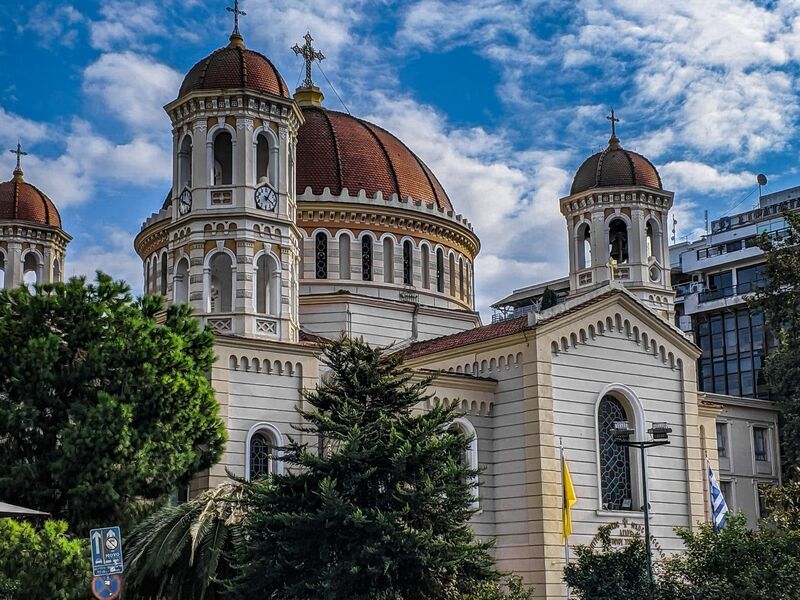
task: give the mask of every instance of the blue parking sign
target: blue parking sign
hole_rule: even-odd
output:
[[[124,569],[123,564],[123,559],[121,535],[119,527],[108,527],[104,528],[94,529],[90,531],[90,536],[92,567],[94,576],[104,576],[122,573]]]

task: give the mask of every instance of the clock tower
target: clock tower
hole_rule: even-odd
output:
[[[136,247],[145,264],[145,292],[163,294],[168,302],[189,302],[208,328],[221,335],[252,336],[289,342],[298,340],[298,277],[301,239],[296,224],[294,166],[297,132],[304,119],[279,72],[265,56],[247,48],[236,26],[228,44],[197,63],[185,77],[177,98],[165,107],[173,127],[173,185],[160,212],[148,219],[136,240]]]

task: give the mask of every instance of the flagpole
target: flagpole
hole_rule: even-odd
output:
[[[569,565],[570,557],[568,537],[565,535],[563,530],[566,511],[568,509],[567,504],[565,483],[564,462],[564,456],[563,437],[559,436],[560,460],[562,491],[562,536],[564,539],[564,546],[565,568]],[[566,584],[566,598],[570,599],[570,589],[568,584]]]

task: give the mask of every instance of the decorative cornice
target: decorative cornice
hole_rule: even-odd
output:
[[[668,210],[672,205],[674,193],[669,191],[659,190],[641,186],[629,186],[625,187],[594,189],[561,198],[560,203],[561,212],[566,216],[571,216],[600,208],[611,208],[635,205],[658,210]]]

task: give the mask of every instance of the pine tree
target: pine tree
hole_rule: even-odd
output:
[[[414,410],[424,399],[429,380],[413,381],[411,372],[401,367],[402,356],[386,355],[358,340],[344,338],[324,346],[323,361],[328,370],[317,389],[306,394],[303,408],[297,408],[305,424],[300,429],[319,438],[319,446],[311,447],[291,440],[283,454],[290,472],[252,484],[243,529],[247,543],[241,558],[244,571],[232,586],[235,597],[344,600],[424,600],[504,597],[496,583],[500,577],[489,553],[490,544],[476,540],[468,522],[474,512],[471,480],[479,474],[466,467],[463,457],[469,441],[457,429],[447,427],[455,416],[454,409],[436,405],[428,413]],[[527,592],[518,588],[516,597],[527,597]]]
[[[547,286],[544,291],[542,297],[540,310],[544,310],[550,308],[558,304],[558,297],[555,291],[554,291]]]

